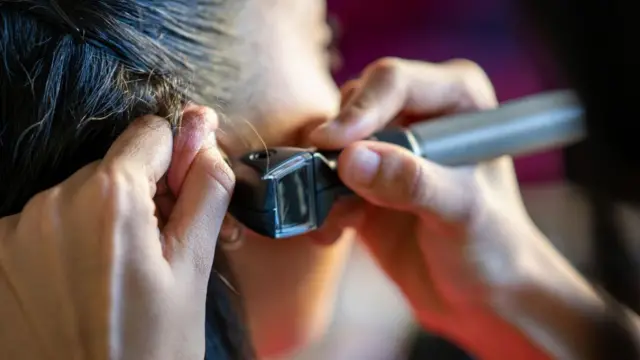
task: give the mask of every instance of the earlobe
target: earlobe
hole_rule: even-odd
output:
[[[229,215],[227,214],[224,219],[219,233],[218,243],[224,251],[234,251],[241,248],[245,241],[245,231],[244,227]]]

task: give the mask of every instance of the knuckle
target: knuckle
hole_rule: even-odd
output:
[[[202,167],[206,173],[207,176],[214,180],[222,189],[226,198],[230,199],[234,189],[235,185],[235,176],[233,172],[227,163],[221,158],[217,158],[213,161],[203,161],[206,159],[198,158],[200,160],[196,160],[204,162]]]
[[[59,202],[61,190],[61,186],[57,186],[37,194],[26,204],[21,215],[19,229],[21,228],[30,232],[35,230],[42,234],[50,234],[55,225],[54,223],[59,214]]]
[[[29,215],[35,212],[39,213],[42,208],[48,203],[51,196],[52,189],[41,192],[32,197],[27,203],[23,209],[23,213]]]
[[[427,170],[424,166],[420,166],[420,164],[414,163],[414,167],[413,170],[408,178],[406,197],[417,204],[425,204],[428,206],[433,206],[436,198],[434,193],[435,191],[433,186],[429,186],[430,182],[428,179],[429,174]]]
[[[359,87],[360,85],[360,80],[358,79],[348,80],[345,84],[343,84],[340,90],[342,96],[344,97],[352,95]]]
[[[455,68],[472,73],[484,73],[484,71],[480,65],[473,61],[468,59],[460,58],[456,58],[447,61],[446,64]]]
[[[358,119],[363,115],[371,110],[380,108],[380,103],[396,97],[400,94],[404,92],[405,83],[404,76],[404,64],[403,60],[396,58],[383,58],[372,63],[364,70],[358,94],[348,107],[348,109],[343,113],[347,119]]]
[[[133,177],[130,170],[124,165],[117,163],[111,163],[100,167],[91,177],[88,184],[90,199],[100,205],[103,209],[104,214],[113,215],[127,212],[129,205],[129,199],[136,195],[134,192]]]
[[[399,85],[402,77],[403,60],[395,57],[386,57],[376,61],[367,67],[365,73],[377,80],[380,85],[388,87],[395,87]]]
[[[481,110],[495,107],[497,103],[493,86],[486,73],[480,65],[473,61],[465,59],[453,59],[446,63],[455,73],[455,86],[460,110]]]
[[[60,186],[56,186],[52,188],[37,194],[31,199],[27,203],[24,208],[23,213],[28,219],[32,219],[45,218],[45,214],[53,207],[57,206],[58,200],[60,196]]]
[[[361,79],[353,79],[349,80],[342,85],[342,89],[350,89],[357,88],[360,84]]]
[[[403,61],[401,58],[395,57],[384,57],[375,61],[369,66],[369,70],[373,71],[384,72],[394,72],[398,70],[401,66]]]
[[[127,177],[122,165],[116,164],[107,164],[94,173],[90,181],[91,185],[94,185],[94,188],[98,190],[100,195],[105,196],[115,195],[127,190]]]
[[[383,159],[383,163],[381,167],[381,172],[377,177],[375,187],[390,195],[392,201],[410,204],[431,204],[433,199],[431,182],[428,178],[430,175],[420,162],[409,156],[398,156],[400,157]]]

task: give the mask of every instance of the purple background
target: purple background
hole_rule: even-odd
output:
[[[507,0],[449,0],[445,1],[421,0],[329,0],[329,13],[338,19],[341,30],[339,46],[344,58],[344,67],[335,75],[339,83],[357,75],[369,63],[383,56],[393,56],[437,62],[453,58],[468,58],[480,64],[492,79],[500,101],[519,97],[554,87],[553,81],[544,81],[540,69],[543,54],[535,48],[533,39],[525,30],[524,22],[517,15],[519,11],[509,6],[514,2]],[[563,177],[562,157],[559,151],[555,151],[522,158],[516,160],[516,168],[521,182],[536,182],[557,180]]]

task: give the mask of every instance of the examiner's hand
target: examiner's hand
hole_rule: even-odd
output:
[[[339,174],[344,183],[360,196],[360,200],[350,200],[338,205],[330,215],[325,226],[314,235],[320,241],[330,241],[343,227],[353,227],[379,264],[404,293],[421,323],[427,328],[445,335],[484,358],[536,358],[545,356],[500,315],[501,302],[510,291],[534,283],[556,256],[528,216],[522,203],[511,159],[505,157],[475,166],[447,168],[417,157],[405,149],[390,144],[361,140],[390,124],[402,125],[443,114],[483,110],[498,106],[491,83],[480,67],[470,61],[458,60],[437,64],[397,59],[384,59],[369,66],[360,78],[347,83],[343,89],[343,105],[337,120],[323,125],[311,134],[311,142],[319,148],[345,148],[338,160]]]
[[[217,115],[208,108],[188,106],[184,114],[182,128],[174,143],[169,125],[165,119],[149,116],[138,119],[117,139],[103,160],[87,165],[64,182],[35,196],[18,215],[0,219],[0,359],[204,359],[205,297],[219,228],[226,211],[235,179],[217,149],[213,132],[217,125]]]

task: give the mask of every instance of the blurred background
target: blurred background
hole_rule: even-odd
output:
[[[342,54],[341,63],[336,73],[336,80],[341,83],[358,75],[367,64],[381,57],[392,56],[436,62],[456,58],[468,58],[480,64],[486,71],[493,82],[500,102],[562,86],[562,81],[556,75],[545,53],[513,6],[515,2],[507,0],[395,0],[393,7],[388,0],[329,0],[329,15],[336,32],[336,46]],[[313,346],[289,358],[293,360],[329,359],[334,360],[447,359],[471,359],[454,346],[418,330],[401,296],[376,268],[363,250],[357,247],[353,252],[343,282],[331,330],[326,337]],[[567,161],[573,161],[566,151],[560,150],[517,159],[516,167],[526,205],[533,219],[559,249],[582,271],[588,272],[589,245],[588,208],[577,187],[570,185],[566,175]]]

